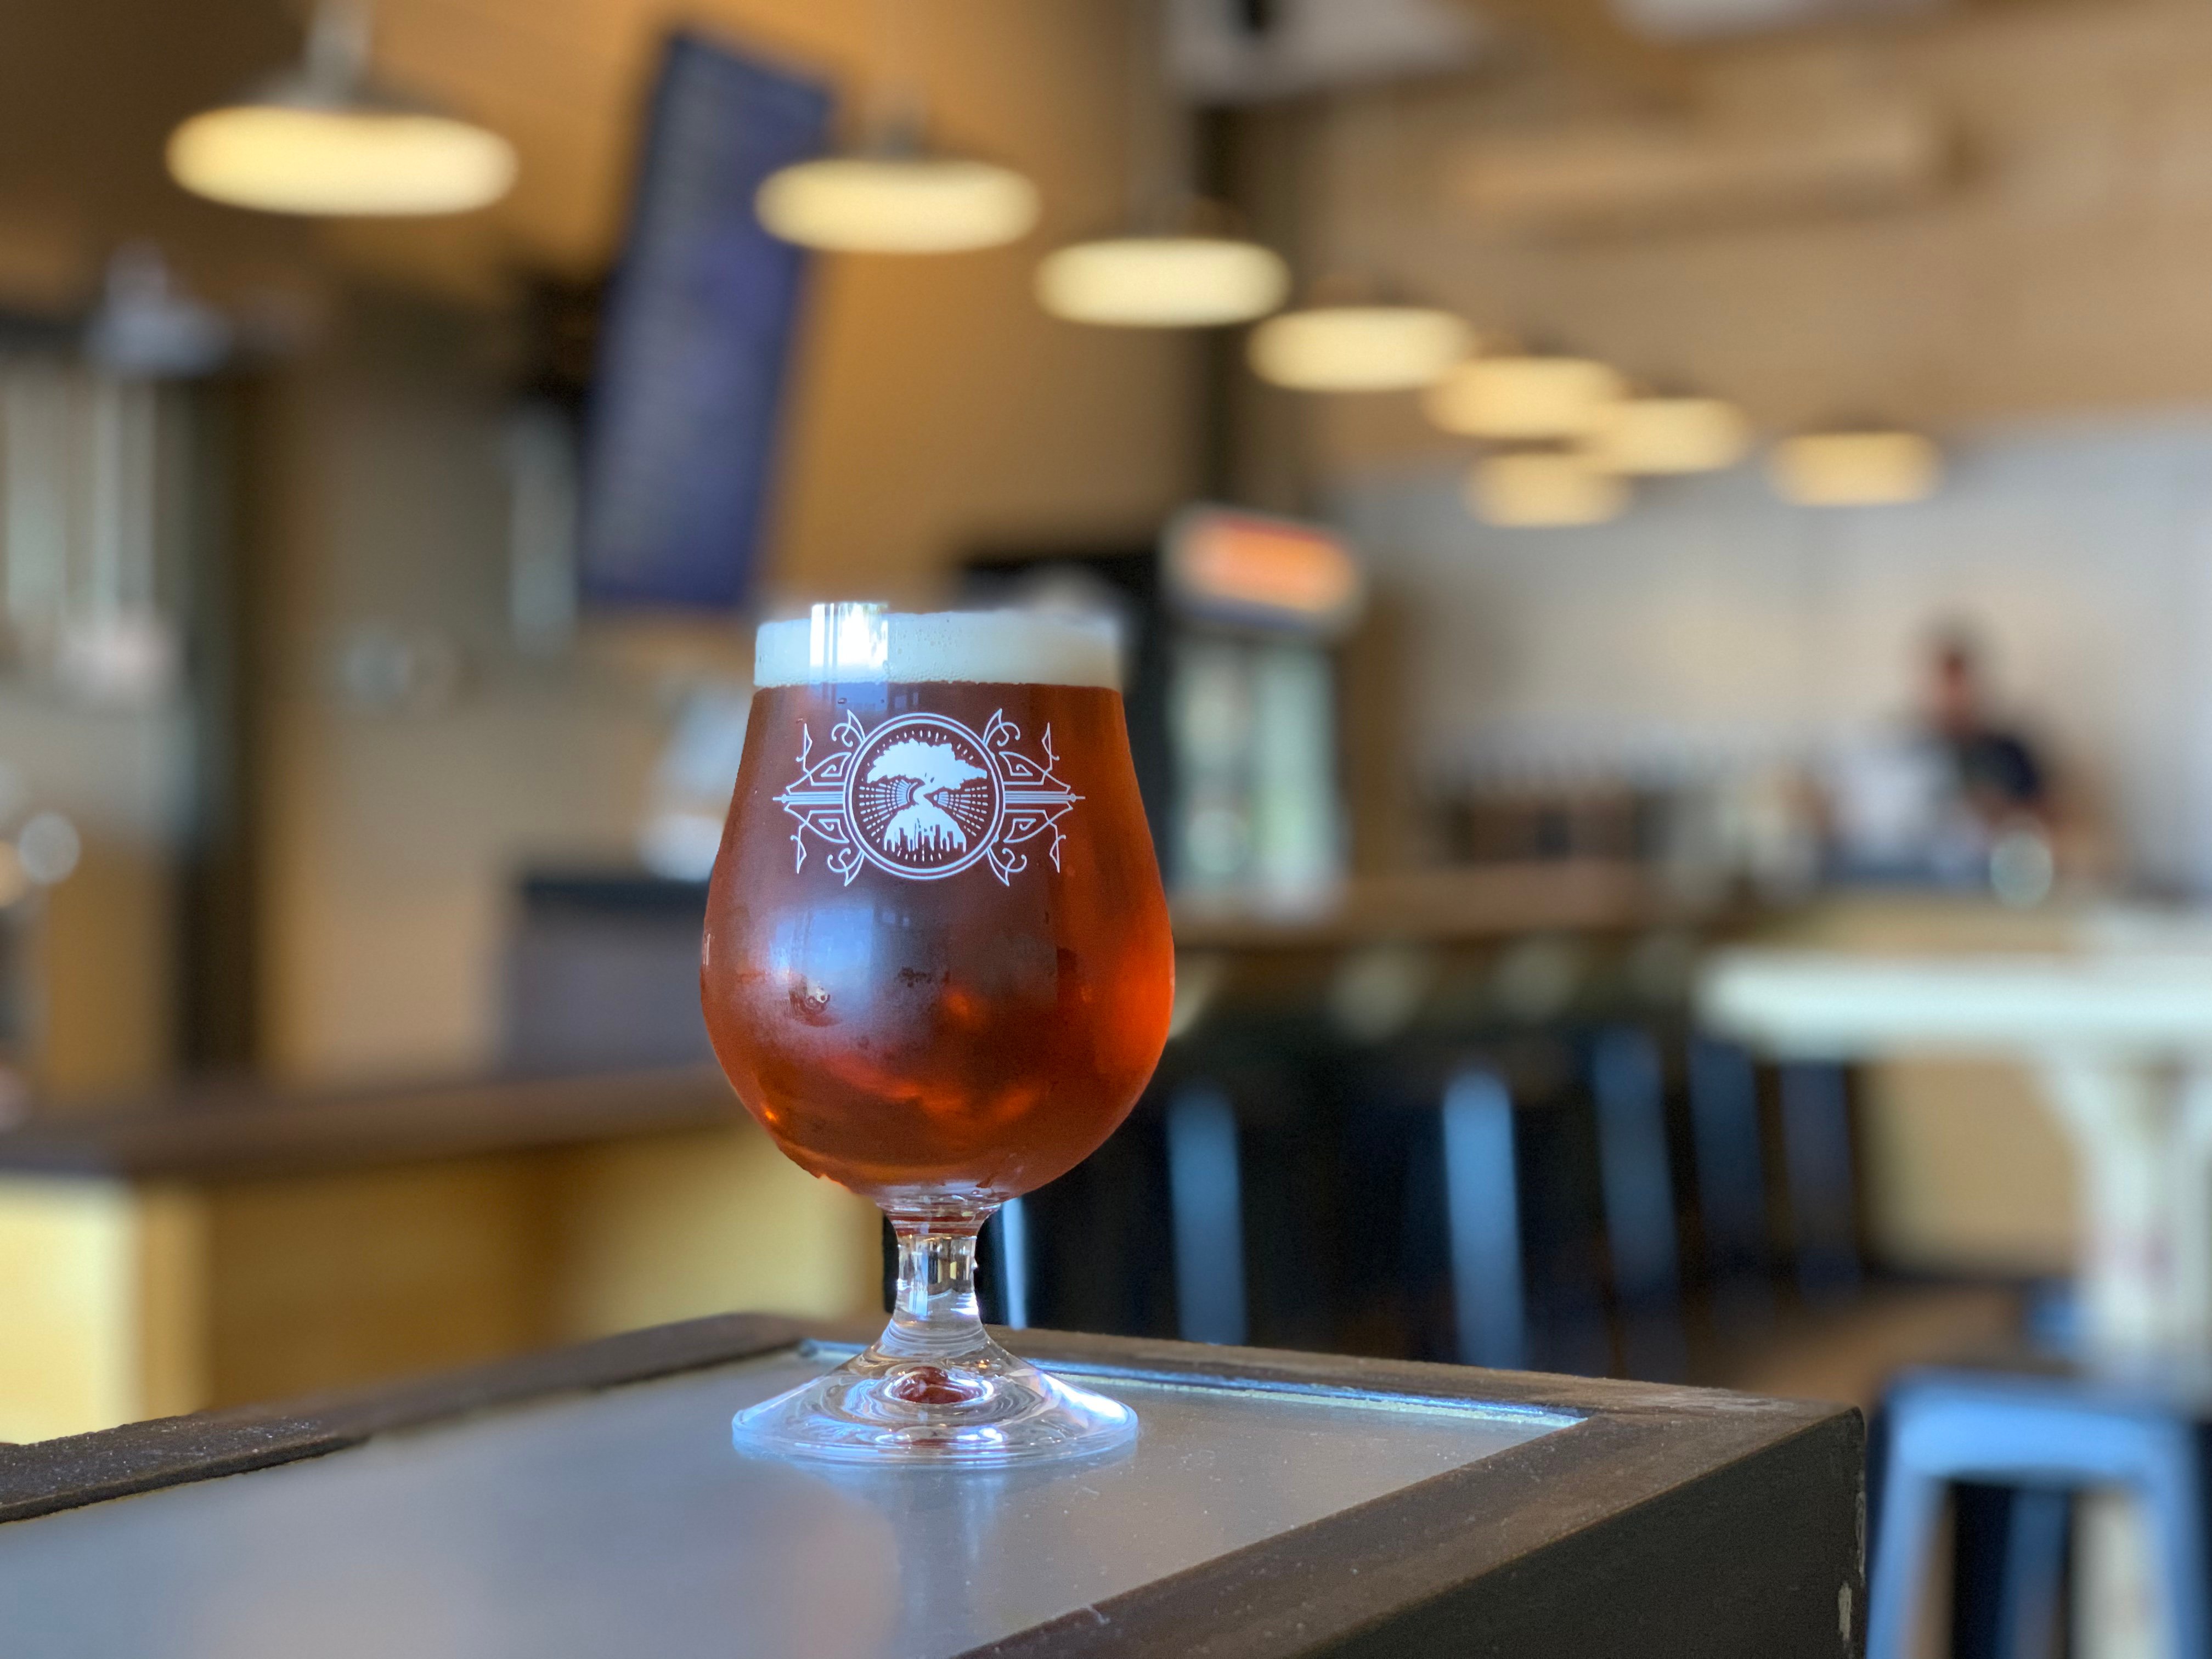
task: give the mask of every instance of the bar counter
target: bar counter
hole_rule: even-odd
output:
[[[477,1361],[744,1304],[830,1318],[873,1309],[878,1296],[878,1216],[862,1200],[805,1176],[781,1157],[710,1066],[304,1095],[248,1085],[188,1089],[0,1133],[0,1441],[33,1441],[146,1418],[284,1396]]]
[[[1320,1655],[1666,1656],[1753,1659],[1857,1652],[1863,1596],[1859,1543],[1863,1429],[1850,1409],[1622,1382],[1030,1332],[1020,1347],[1133,1403],[1141,1424],[1134,1449],[1090,1461],[1006,1472],[830,1469],[737,1454],[726,1437],[729,1413],[836,1360],[795,1322],[731,1316],[657,1329],[456,1376],[305,1403],[133,1425],[0,1453],[0,1608],[13,1651],[183,1659],[401,1651],[455,1659],[531,1653],[828,1659],[1206,1654],[1263,1659]]]
[[[745,1115],[718,1072],[709,1066],[681,1066],[611,1075],[499,1079],[432,1085],[300,1094],[247,1083],[202,1085],[94,1112],[36,1119],[0,1134],[0,1172],[160,1178],[276,1176],[573,1146],[609,1139],[706,1129],[738,1123]]]

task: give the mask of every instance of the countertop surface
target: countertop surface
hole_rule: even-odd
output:
[[[739,1455],[728,1439],[731,1413],[812,1376],[832,1360],[790,1349],[757,1359],[393,1433],[341,1452],[243,1475],[165,1489],[0,1527],[0,1625],[11,1653],[149,1659],[328,1659],[405,1654],[415,1659],[630,1653],[678,1659],[803,1654],[823,1659],[951,1655],[979,1646],[1541,1436],[1573,1420],[1569,1415],[1458,1401],[1423,1405],[1115,1377],[1098,1384],[1137,1409],[1142,1428],[1133,1449],[1087,1462],[1001,1472],[854,1471]]]
[[[1038,1331],[1012,1334],[1017,1350],[1129,1401],[1141,1425],[1134,1445],[1087,1461],[1010,1472],[871,1471],[742,1455],[729,1443],[730,1413],[834,1363],[848,1334],[764,1316],[722,1316],[341,1395],[172,1419],[0,1450],[0,1648],[48,1659],[562,1659],[562,1656],[810,1659],[1102,1659],[1205,1653],[1284,1659],[1352,1650],[1433,1659],[1464,1654],[1472,1631],[1495,1653],[1697,1652],[1717,1659],[1852,1650],[1863,1595],[1858,1535],[1864,1437],[1850,1409],[1642,1383]]]

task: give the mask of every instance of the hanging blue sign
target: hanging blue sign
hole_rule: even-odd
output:
[[[652,100],[629,233],[610,289],[586,427],[580,562],[584,600],[603,605],[728,609],[743,605],[749,594],[774,480],[783,390],[806,263],[803,252],[768,234],[755,216],[754,193],[771,172],[823,151],[832,106],[825,88],[688,33],[670,38]]]

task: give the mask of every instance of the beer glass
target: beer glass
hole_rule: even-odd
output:
[[[712,880],[700,972],[706,1021],[720,1064],[744,1103],[794,1163],[872,1199],[890,1217],[899,1246],[896,1307],[883,1335],[843,1368],[737,1416],[740,1446],[854,1461],[995,1465],[1100,1452],[1134,1434],[1128,1408],[1040,1371],[994,1342],[979,1322],[973,1281],[976,1231],[995,1207],[1060,1176],[1095,1150],[1124,1118],[1158,1061],[1169,1022],[1174,961],[1168,916],[1127,744],[1114,638],[1102,624],[1041,612],[894,614],[873,605],[836,605],[761,627],[744,756]]]

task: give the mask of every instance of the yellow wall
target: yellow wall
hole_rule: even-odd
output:
[[[181,1189],[157,1185],[140,1188],[98,1177],[0,1176],[0,1441],[30,1441],[201,1407],[206,1396],[205,1258],[198,1198]]]
[[[518,1152],[370,1170],[184,1184],[88,1177],[0,1177],[0,1441],[32,1441],[174,1413],[313,1394],[736,1309],[845,1320],[879,1310],[879,1215],[864,1200],[797,1170],[749,1120],[725,1128],[549,1152]]]
[[[2075,1263],[2081,1237],[2075,1164],[2072,1146],[2040,1083],[2025,1066],[1919,1060],[1884,1062],[1865,1068],[1860,1097],[1870,1237],[1882,1261],[1893,1266],[1936,1272],[1992,1272],[2002,1274],[2063,1274]]]

